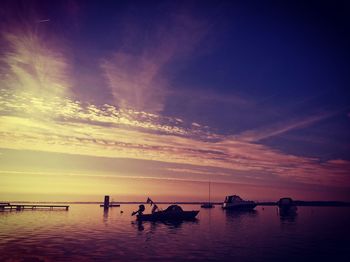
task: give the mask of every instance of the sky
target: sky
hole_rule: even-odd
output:
[[[350,5],[344,1],[51,1],[0,1],[0,201],[100,201],[106,193],[117,201],[142,201],[149,196],[155,201],[204,201],[208,199],[208,186],[210,180],[212,201],[222,201],[226,195],[237,194],[245,199],[260,200],[277,200],[281,197],[308,200],[350,200],[350,28]]]

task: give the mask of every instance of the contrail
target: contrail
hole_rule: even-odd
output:
[[[44,19],[42,20],[38,20],[37,23],[41,23],[48,22],[51,20],[49,19]]]

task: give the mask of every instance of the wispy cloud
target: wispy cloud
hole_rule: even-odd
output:
[[[288,132],[292,130],[301,129],[333,116],[339,112],[335,112],[331,111],[333,112],[328,112],[314,115],[302,118],[303,119],[298,119],[276,123],[263,127],[245,131],[242,133],[236,136],[235,135],[236,139],[244,141],[252,141],[250,142],[258,141],[275,136]]]
[[[164,24],[157,24],[152,27],[145,37],[145,31],[137,30],[127,23],[129,37],[124,37],[124,45],[110,57],[102,60],[101,66],[104,72],[107,83],[110,88],[116,104],[121,108],[126,109],[132,109],[151,112],[159,112],[163,109],[165,99],[169,92],[169,83],[165,68],[168,64],[192,51],[208,31],[207,24],[198,21],[184,14],[181,15],[171,16],[167,19],[168,23]],[[137,40],[139,41],[143,41],[141,50],[130,50],[130,46],[138,46]]]
[[[54,97],[63,97],[68,91],[70,86],[69,75],[69,64],[61,53],[50,46],[50,40],[43,41],[34,31],[21,29],[14,29],[10,32],[3,32],[2,36],[7,42],[9,49],[3,56],[2,61],[8,69],[1,79],[2,88],[9,88],[17,92],[30,91],[31,95],[37,97],[43,97],[47,99]]]
[[[110,86],[114,98],[117,105],[124,109],[146,110],[152,112],[158,112],[162,110],[164,101],[166,84],[164,79],[158,74],[161,66],[160,62],[152,61],[152,59],[119,53],[116,53],[112,59],[106,60],[101,65],[105,73],[108,85]]]
[[[241,95],[235,94],[220,94],[220,93],[208,90],[200,89],[196,92],[194,88],[187,88],[184,90],[174,90],[170,91],[171,97],[176,97],[180,98],[188,103],[201,104],[206,104],[215,102],[220,104],[225,103],[229,104],[234,105],[240,108],[251,108],[255,106],[255,102]],[[194,101],[193,97],[197,98]]]
[[[109,178],[116,179],[120,178],[133,179],[144,179],[161,180],[180,181],[199,182],[203,182],[203,180],[197,180],[189,178],[168,177],[150,176],[135,176],[116,174],[105,174],[77,173],[70,173],[64,172],[66,173],[42,172],[33,172],[13,171],[0,171],[0,174],[13,175],[18,175],[16,174],[25,175],[47,176],[53,176],[60,177],[64,176],[73,177],[85,177],[100,178]]]
[[[317,158],[309,158],[286,154],[263,145],[237,140],[229,136],[224,136],[211,133],[196,126],[192,129],[183,127],[180,121],[142,112],[132,111],[119,111],[114,107],[105,105],[100,108],[94,105],[84,107],[79,103],[67,99],[55,104],[45,103],[51,116],[50,120],[27,117],[38,111],[42,110],[42,104],[38,102],[24,101],[17,96],[12,97],[8,92],[3,90],[0,94],[1,108],[0,114],[1,136],[0,148],[25,149],[117,158],[139,159],[191,165],[192,171],[186,173],[209,175],[202,170],[194,167],[210,167],[215,169],[222,181],[222,173],[230,174],[224,180],[229,181],[235,180],[239,177],[249,176],[257,178],[253,173],[258,173],[261,178],[266,178],[271,174],[279,178],[302,183],[341,185],[348,181],[347,173],[349,168],[346,160],[322,163]],[[224,168],[226,171],[218,171]]]

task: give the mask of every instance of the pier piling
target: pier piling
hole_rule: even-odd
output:
[[[109,207],[109,197],[107,194],[104,198],[104,209],[108,209]]]

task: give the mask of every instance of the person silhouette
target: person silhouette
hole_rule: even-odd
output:
[[[142,215],[142,214],[145,209],[145,207],[142,203],[140,206],[139,204],[139,209],[136,211],[132,212],[132,216],[136,215],[134,214]]]

